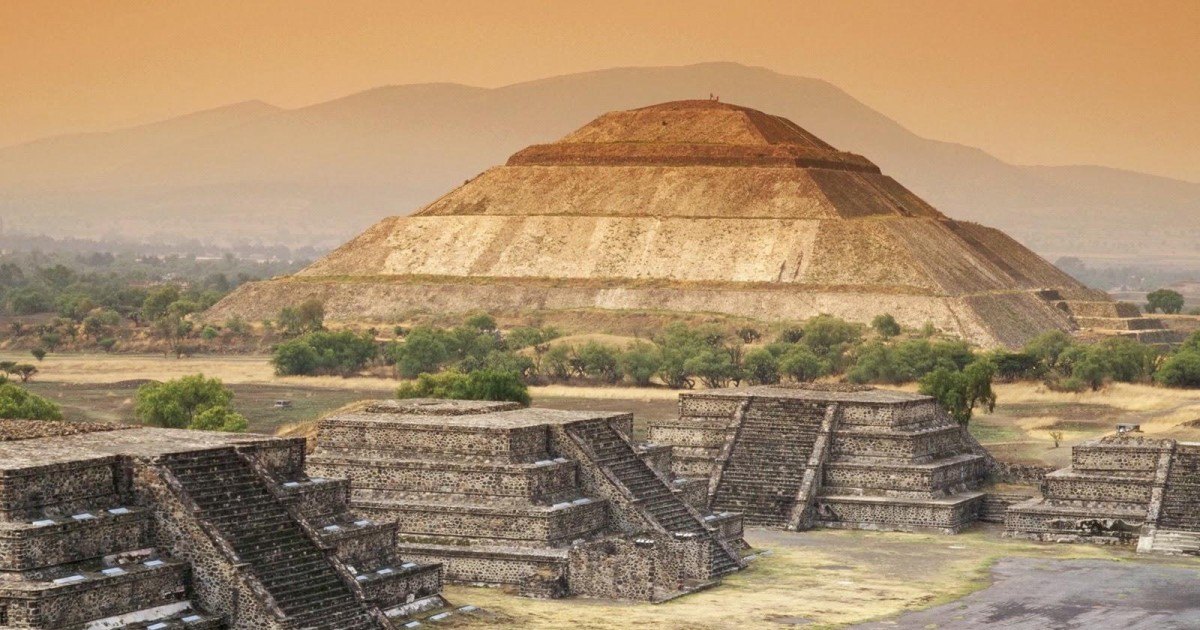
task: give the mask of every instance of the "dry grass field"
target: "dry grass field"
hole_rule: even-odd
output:
[[[494,626],[545,629],[657,628],[699,630],[800,627],[827,628],[892,617],[906,611],[927,608],[958,599],[989,584],[989,567],[1000,557],[1095,558],[1121,563],[1135,561],[1134,552],[1121,548],[1033,543],[1001,538],[996,527],[978,527],[964,534],[954,536],[825,530],[797,533],[748,529],[746,538],[756,550],[768,552],[752,562],[748,570],[726,578],[718,587],[661,604],[636,604],[578,599],[564,600],[529,600],[493,589],[452,586],[445,593],[455,604],[474,604],[497,615]],[[1175,564],[1200,569],[1200,561],[1136,558],[1137,563]]]
[[[133,422],[132,397],[137,385],[147,379],[161,380],[198,373],[219,377],[235,391],[235,407],[250,420],[251,430],[270,433],[283,425],[304,424],[357,399],[389,397],[398,383],[387,377],[277,377],[263,356],[209,356],[175,359],[158,355],[52,354],[43,361],[31,388],[61,404],[70,418]],[[993,414],[976,413],[970,431],[1002,460],[1063,465],[1068,461],[1071,445],[1110,432],[1118,421],[1140,423],[1147,434],[1200,441],[1200,391],[1167,389],[1140,385],[1114,384],[1100,391],[1077,394],[1054,393],[1035,383],[997,384],[998,404]],[[649,419],[671,418],[676,412],[679,392],[660,388],[550,386],[532,388],[535,406],[634,412],[639,431]],[[294,401],[292,409],[276,410],[271,403],[280,398]],[[1055,449],[1049,433],[1061,430],[1064,441]],[[0,360],[28,360],[17,353],[0,353]]]

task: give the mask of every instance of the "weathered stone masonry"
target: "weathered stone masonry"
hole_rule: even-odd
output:
[[[1042,487],[1043,496],[1009,506],[1005,519],[1006,533],[1010,536],[1057,542],[1086,542],[1108,544],[1136,544],[1139,552],[1200,555],[1200,444],[1148,437],[1137,431],[1090,440],[1073,448],[1071,466],[1046,475]]]
[[[130,428],[121,430],[75,434],[65,423],[62,436],[41,428],[45,436],[0,443],[0,626],[41,628],[322,628],[337,629],[398,627],[413,612],[446,605],[440,597],[441,567],[402,561],[395,554],[395,528],[348,512],[346,483],[304,477],[304,441],[175,430]]]
[[[530,409],[507,403],[415,400],[374,402],[360,411],[327,418],[319,426],[315,453],[308,459],[308,474],[351,479],[353,510],[397,526],[397,550],[406,557],[445,565],[447,579],[459,582],[514,586],[524,595],[542,597],[574,595],[658,601],[692,589],[740,567],[741,525],[736,514],[705,515],[688,501],[696,488],[674,483],[665,470],[670,464],[671,450],[638,448],[631,441],[631,415]]]
[[[699,481],[708,487],[708,504],[714,511],[741,510],[750,524],[797,529],[813,526],[957,532],[977,518],[984,499],[980,491],[991,460],[979,445],[927,396],[862,387],[816,385],[804,387],[758,387],[717,390],[681,395],[679,420],[650,423],[650,443],[670,445],[674,449],[673,472]]]

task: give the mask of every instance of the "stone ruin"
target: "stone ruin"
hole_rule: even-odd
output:
[[[442,565],[448,581],[508,587],[531,597],[585,596],[658,602],[701,587],[743,566],[740,516],[728,513],[708,514],[703,497],[671,477],[671,449],[640,447],[632,441],[632,414],[524,408],[512,403],[429,400],[405,400],[368,404],[362,410],[334,415],[319,422],[315,452],[308,459],[309,475],[349,478],[354,512],[394,525],[397,532],[397,552],[409,559]]]
[[[789,387],[773,386],[721,389],[681,395],[679,420],[652,422],[648,433],[652,443],[670,445],[674,453],[672,468],[683,486],[694,487],[699,502],[715,511],[741,511],[747,524],[796,530],[818,527],[957,533],[977,519],[984,505],[983,485],[992,460],[977,442],[928,396],[849,385]]]
[[[524,408],[512,403],[420,400],[376,402],[322,420],[311,456],[304,440],[179,430],[0,420],[0,627],[108,629],[322,628],[335,629],[414,627],[415,620],[483,614],[468,606],[453,611],[440,593],[443,580],[505,587],[531,597],[583,596],[659,602],[702,588],[745,566],[742,523],[795,530],[824,527],[955,533],[977,520],[1004,519],[1007,535],[1049,541],[1135,544],[1139,551],[1200,555],[1200,444],[1150,438],[1132,430],[1075,446],[1070,467],[1043,475],[1042,497],[1030,499],[980,491],[986,479],[1015,471],[996,462],[928,396],[865,387],[808,385],[712,390],[681,395],[679,419],[650,423],[650,444],[635,443],[631,414]]]
[[[1006,534],[1015,537],[1054,542],[1086,542],[1108,544],[1136,544],[1139,552],[1200,555],[1200,444],[1148,437],[1136,431],[1126,431],[1085,442],[1072,448],[1071,466],[1047,474],[1042,484],[1042,496],[1009,506],[1005,520]]]
[[[0,627],[95,630],[116,628],[208,630],[218,628],[272,629],[321,628],[332,630],[403,627],[415,614],[439,614],[448,605],[441,597],[442,569],[439,565],[407,561],[396,555],[396,526],[350,512],[347,482],[305,476],[305,441],[181,430],[84,425],[73,423],[5,421],[0,428],[0,533]]]

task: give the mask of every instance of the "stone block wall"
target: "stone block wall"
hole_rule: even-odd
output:
[[[703,475],[710,480],[710,505],[734,506],[764,524],[783,525],[784,513],[793,513],[800,496],[801,482],[806,476],[814,476],[816,505],[827,508],[816,515],[816,525],[881,529],[925,529],[954,532],[969,524],[979,512],[981,487],[992,464],[981,447],[929,397],[855,386],[817,387],[752,387],[681,395],[680,420],[650,424],[650,439],[673,446],[673,471],[678,475]],[[832,430],[820,458],[813,447],[796,449],[796,444],[807,443],[790,434],[805,426],[811,434],[826,413],[833,413]],[[759,421],[757,408],[772,408],[772,419]],[[779,512],[773,520],[754,515],[756,509]],[[729,486],[718,505],[711,489]],[[860,498],[892,499],[881,503]]]

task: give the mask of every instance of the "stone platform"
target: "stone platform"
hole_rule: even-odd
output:
[[[440,596],[441,566],[406,562],[395,555],[395,528],[349,512],[347,484],[304,477],[304,440],[168,429],[112,427],[85,430],[71,423],[5,421],[0,446],[0,626],[24,628],[269,628],[327,628],[331,630],[402,627],[411,614],[447,605]]]
[[[506,403],[467,401],[413,400],[379,402],[321,420],[316,448],[307,465],[309,475],[349,478],[352,489],[350,503],[356,512],[396,525],[398,550],[403,556],[445,565],[447,579],[459,582],[516,587],[524,595],[542,597],[574,595],[659,601],[693,589],[740,567],[741,523],[735,515],[711,516],[696,510],[669,476],[654,466],[670,459],[670,452],[639,448],[631,442],[632,415],[525,408]],[[615,579],[621,571],[637,573],[637,578]]]
[[[1200,555],[1200,444],[1148,437],[1137,431],[1090,440],[1074,447],[1071,466],[1046,475],[1041,496],[1011,505],[1005,516],[1006,534],[1015,537],[1057,542],[1083,542],[1105,544],[1136,544],[1139,552],[1191,555]]]
[[[681,395],[679,420],[650,423],[650,443],[670,445],[675,452],[672,469],[679,477],[690,477],[707,486],[707,505],[716,511],[733,510],[744,512],[746,523],[799,530],[814,526],[863,529],[958,532],[976,519],[983,505],[982,487],[990,460],[985,451],[928,396],[849,385],[814,386],[774,386],[723,389]]]

